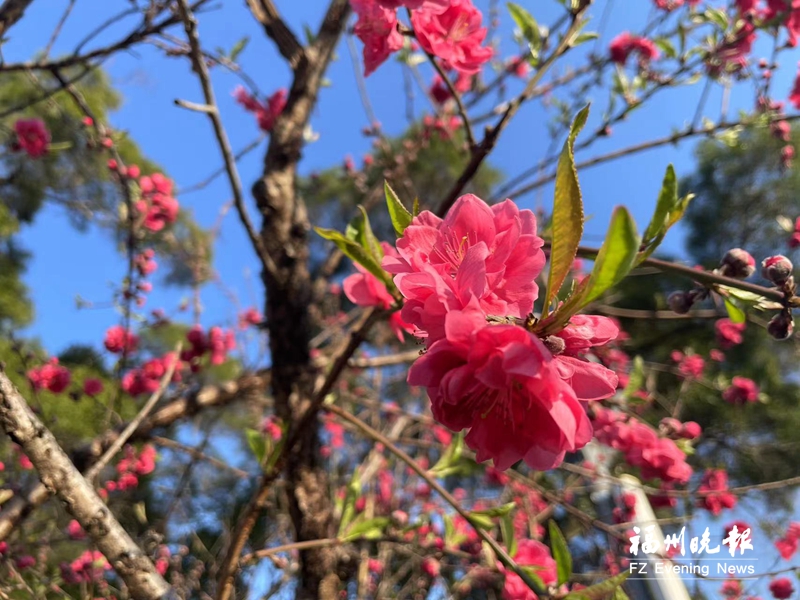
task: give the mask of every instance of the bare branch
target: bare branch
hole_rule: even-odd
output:
[[[165,600],[177,597],[149,559],[122,527],[88,481],[81,475],[52,434],[36,416],[5,373],[0,373],[0,423],[8,436],[21,447],[35,467],[44,486],[54,492],[64,504],[68,512],[77,520],[125,583],[134,598],[145,600]]]
[[[0,7],[0,37],[3,37],[8,30],[18,21],[22,18],[24,12],[34,0],[6,0]]]
[[[295,35],[285,23],[278,12],[272,0],[247,0],[248,5],[255,18],[262,24],[267,35],[274,41],[280,52],[287,59],[292,69],[296,69],[299,64],[305,57],[304,48]]]

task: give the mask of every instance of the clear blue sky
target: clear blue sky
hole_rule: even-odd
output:
[[[97,302],[108,301],[112,285],[120,283],[126,267],[107,236],[96,231],[80,233],[71,228],[61,208],[47,207],[21,237],[34,254],[26,279],[35,300],[36,320],[29,329],[53,354],[76,342],[100,345],[104,330],[119,319],[112,310],[77,310],[72,299],[78,296]],[[184,58],[167,58],[153,46],[140,45],[130,52],[113,56],[105,65],[126,102],[113,117],[113,126],[128,131],[149,157],[161,164],[181,188],[202,180],[222,163],[208,122],[203,115],[174,107],[173,99],[202,100],[198,84]],[[672,161],[681,175],[692,169],[691,142],[677,148],[667,147],[580,172],[587,213],[593,216],[586,226],[586,239],[596,244],[605,230],[613,205],[627,204],[642,228],[649,218],[666,165]],[[311,123],[321,139],[305,148],[302,173],[341,163],[347,153],[358,159],[370,146],[359,130],[368,123],[356,92],[355,79],[347,49],[343,44],[328,74],[333,86],[323,90]],[[245,34],[252,39],[240,61],[264,93],[288,85],[290,73],[240,0],[213,1],[214,11],[200,15],[200,31],[204,46],[229,48]],[[232,324],[236,311],[225,292],[232,292],[244,306],[261,304],[262,291],[256,262],[234,213],[226,215],[213,262],[225,288],[210,283],[203,291],[204,324]],[[663,93],[614,129],[614,135],[586,152],[584,158],[670,133],[691,121],[701,89],[697,86]],[[503,135],[491,159],[510,177],[538,162],[550,143],[545,126],[545,113],[538,104],[525,108]],[[2,50],[7,61],[28,60],[45,45],[68,0],[35,1]],[[388,133],[399,133],[405,128],[403,84],[398,67],[390,62],[368,79],[368,89],[379,118]],[[129,5],[125,0],[79,0],[53,52],[68,52],[93,27]],[[257,136],[254,119],[231,101],[230,93],[239,80],[221,69],[214,69],[213,78],[223,118],[235,149],[243,147]],[[226,179],[221,178],[200,192],[180,197],[181,205],[194,211],[199,222],[208,226],[217,221],[221,206],[231,198]],[[612,35],[624,29],[637,30],[646,22],[652,3],[645,0],[617,0],[599,48],[604,49]],[[300,32],[304,23],[316,27],[325,3],[321,0],[277,1],[291,27]],[[259,175],[265,145],[239,163],[242,177],[247,187]],[[552,22],[559,7],[555,1],[521,1],[543,24]],[[156,289],[148,303],[149,308],[162,307],[173,312],[184,292]],[[795,67],[787,57],[774,85],[776,98],[787,97]],[[544,187],[541,194],[518,199],[520,206],[533,208],[538,201],[548,208],[553,190]],[[122,37],[133,24],[128,19],[95,41],[97,46]],[[752,93],[736,89],[730,111],[752,108]],[[717,86],[711,94],[706,114],[717,117],[721,93]],[[669,237],[665,247],[679,253],[682,245],[680,230]],[[501,31],[510,31],[509,20],[501,3]],[[605,2],[597,2],[595,24]],[[588,100],[604,101],[603,92]],[[478,0],[475,4],[486,9],[487,0]],[[514,48],[508,43],[504,48],[510,55]]]
[[[222,164],[206,117],[174,106],[176,97],[198,102],[202,96],[186,59],[167,58],[155,47],[141,44],[129,53],[114,55],[105,65],[126,101],[113,118],[113,125],[130,133],[147,155],[162,165],[181,188],[202,180]],[[109,298],[110,285],[121,280],[125,265],[106,237],[96,232],[78,233],[69,226],[61,208],[50,207],[42,212],[34,226],[25,230],[21,240],[35,252],[26,279],[33,291],[37,317],[30,329],[54,353],[72,342],[97,343],[106,327],[118,318],[111,310],[77,310],[72,299],[78,296],[101,303]],[[681,174],[691,170],[691,143],[678,148],[667,147],[580,173],[589,221],[586,228],[586,240],[597,243],[605,230],[613,205],[628,204],[641,226],[648,220],[666,164],[673,161]],[[333,86],[324,89],[311,123],[321,138],[304,149],[303,173],[341,163],[347,153],[358,159],[370,146],[359,130],[368,122],[357,95],[348,49],[343,44],[328,74]],[[266,94],[289,83],[289,71],[240,1],[213,2],[214,10],[200,16],[200,31],[204,46],[229,48],[245,34],[252,39],[240,62]],[[584,157],[663,135],[691,120],[700,90],[698,86],[663,93],[614,129],[614,135],[586,152]],[[225,218],[215,256],[215,266],[224,284],[245,306],[260,302],[259,269],[233,212]],[[520,172],[542,158],[550,141],[545,126],[545,114],[539,104],[524,108],[502,137],[491,160],[509,176]],[[26,60],[44,46],[67,0],[34,3],[3,49],[7,61]],[[380,121],[389,133],[400,133],[405,126],[403,89],[398,66],[388,62],[366,81]],[[234,103],[229,94],[239,80],[219,67],[212,74],[224,121],[235,149],[242,147],[258,136],[253,118]],[[70,52],[88,30],[129,5],[124,1],[79,1],[52,53]],[[231,198],[226,180],[222,177],[202,191],[179,198],[182,205],[194,211],[201,224],[210,225],[218,219],[220,207]],[[648,20],[650,2],[617,1],[600,46],[602,50],[612,35],[624,29],[637,30]],[[299,32],[305,22],[316,28],[325,4],[322,0],[277,3],[287,20]],[[220,287],[210,283],[203,292],[206,324],[230,322],[236,311]],[[148,308],[163,307],[172,312],[181,300],[177,290],[157,290],[149,297]],[[259,175],[264,145],[239,164],[246,187]],[[560,7],[554,2],[523,2],[543,24],[552,22]],[[134,24],[126,19],[95,41],[96,46],[121,38]],[[524,208],[539,202],[549,207],[553,190],[544,187],[540,193],[517,199]],[[670,250],[680,250],[679,231],[666,241]],[[510,20],[501,9],[501,31],[510,31]],[[742,106],[751,105],[751,94],[741,93]],[[509,55],[516,51],[509,41],[503,49]],[[719,107],[717,92],[707,106]],[[603,104],[603,92],[590,99]],[[788,80],[777,87],[788,91]],[[424,106],[418,92],[417,107]],[[65,260],[65,248],[73,259]],[[476,3],[485,10],[487,1]]]

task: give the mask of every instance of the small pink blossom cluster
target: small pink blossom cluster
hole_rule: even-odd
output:
[[[697,490],[701,496],[697,501],[697,505],[711,512],[714,516],[718,516],[724,509],[731,509],[736,505],[737,499],[735,495],[731,494],[728,490],[728,480],[727,471],[720,469],[707,469],[704,474],[701,484]]]
[[[624,492],[619,499],[619,505],[614,508],[612,512],[612,515],[616,523],[628,523],[633,521],[636,515],[635,509],[637,500],[635,494],[628,492]]]
[[[691,7],[697,6],[701,0],[655,0],[655,4],[656,8],[667,11],[671,11],[681,7],[685,4]]]
[[[185,336],[191,347],[183,350],[180,356],[181,360],[188,363],[192,372],[197,372],[201,366],[200,360],[206,354],[210,354],[210,364],[219,365],[225,362],[228,352],[234,350],[236,346],[234,334],[231,330],[225,331],[218,326],[211,327],[206,334],[200,325],[195,325]]]
[[[659,425],[659,429],[668,437],[675,440],[680,439],[694,440],[702,434],[702,429],[700,425],[693,421],[681,422],[675,418],[667,417],[662,419]]]
[[[150,231],[155,232],[162,230],[165,226],[174,223],[177,218],[179,210],[178,201],[172,196],[173,188],[173,181],[158,173],[148,176],[141,176],[138,181],[142,196],[134,205],[139,214],[144,216],[143,226]]]
[[[800,523],[796,522],[792,522],[789,526],[784,536],[776,541],[775,545],[784,560],[789,560],[797,551],[800,544]]]
[[[792,597],[795,591],[792,583],[790,579],[786,577],[781,577],[775,579],[770,582],[769,587],[770,592],[776,600],[786,600]]]
[[[609,46],[610,57],[613,62],[621,65],[625,64],[632,53],[637,53],[639,60],[641,66],[647,65],[650,61],[659,58],[659,52],[654,43],[646,38],[634,35],[628,32],[623,32],[614,38],[611,42]]]
[[[671,354],[671,359],[678,364],[678,371],[681,376],[690,379],[698,379],[702,376],[705,365],[705,360],[698,354],[685,354],[675,349]]]
[[[444,114],[440,116],[425,115],[423,118],[423,136],[425,140],[429,140],[435,135],[440,139],[445,141],[451,139],[454,132],[458,131],[462,124],[461,118],[455,115],[449,114]]]
[[[558,577],[556,562],[553,558],[548,547],[539,541],[526,539],[520,541],[514,559],[517,564],[524,567],[532,567],[533,571],[546,586],[556,585]],[[505,582],[503,590],[503,600],[538,600],[537,596],[520,577],[514,572],[506,569],[501,563],[497,566],[505,576]]]
[[[364,44],[365,75],[369,75],[393,53],[401,49],[404,45],[403,36],[400,32],[396,11],[401,5],[411,10],[411,21],[417,41],[424,50],[440,59],[445,69],[454,69],[460,73],[471,75],[477,73],[485,62],[491,59],[493,52],[491,48],[482,45],[488,30],[482,26],[482,13],[468,0],[405,0],[401,1],[387,0],[352,0],[352,6],[358,17],[354,32]]]
[[[154,358],[145,362],[141,367],[129,371],[123,376],[121,385],[124,391],[133,396],[144,394],[150,394],[156,391],[159,387],[160,382],[169,368],[175,361],[179,361],[179,357],[174,352],[170,352],[161,357]],[[177,367],[173,373],[172,382],[180,381],[181,377]]]
[[[384,284],[357,262],[355,265],[358,272],[345,278],[342,285],[345,295],[350,301],[359,306],[376,306],[386,309],[390,308],[395,301]],[[404,333],[413,333],[414,328],[403,320],[399,312],[393,312],[388,322],[392,330],[400,341],[404,341]],[[397,251],[388,243],[382,241],[381,246],[385,256],[398,256]]]
[[[539,290],[535,280],[544,265],[543,240],[536,235],[536,218],[530,210],[521,211],[509,200],[491,207],[472,194],[459,198],[443,221],[428,210],[416,216],[397,242],[397,255],[385,255],[382,266],[391,274],[405,301],[401,314],[404,321],[417,327],[415,335],[424,339],[428,351],[410,367],[408,383],[427,387],[435,420],[454,431],[470,429],[465,439],[480,461],[493,459],[495,467],[503,471],[521,459],[535,469],[549,469],[561,462],[565,454],[583,447],[593,435],[583,402],[612,396],[619,380],[614,372],[582,355],[617,338],[618,327],[605,317],[577,316],[561,331],[542,340],[522,326],[490,323],[492,317],[524,319],[531,311]]]
[[[240,330],[244,330],[252,326],[259,326],[264,320],[263,314],[254,307],[250,307],[238,315],[238,327]]]
[[[134,264],[140,276],[146,277],[152,274],[157,268],[157,263],[154,259],[155,253],[153,249],[148,248],[137,254],[134,258]]]
[[[238,86],[233,92],[234,100],[249,112],[253,113],[256,117],[259,128],[263,131],[269,133],[273,128],[277,119],[283,111],[287,102],[287,90],[283,88],[279,89],[268,98],[265,103],[260,102],[255,96],[250,93],[242,86]]]
[[[58,394],[64,392],[71,382],[71,374],[67,368],[59,364],[58,358],[53,357],[46,364],[39,367],[30,369],[27,373],[27,377],[33,389],[37,391],[45,389],[53,393]]]
[[[730,404],[739,405],[757,402],[759,397],[759,389],[756,383],[751,379],[739,376],[734,376],[730,385],[722,394],[723,399]]]
[[[623,413],[595,406],[593,419],[594,433],[599,442],[618,450],[624,454],[626,462],[632,466],[640,468],[643,479],[657,478],[667,484],[687,484],[692,474],[692,468],[686,461],[686,454],[669,438],[661,437],[649,426]]]
[[[722,349],[729,349],[734,346],[741,344],[743,340],[743,333],[746,327],[746,323],[735,323],[727,318],[717,320],[715,326],[715,330],[717,342]]]
[[[67,584],[93,583],[98,583],[102,581],[105,571],[111,570],[111,566],[101,552],[87,550],[81,556],[70,563],[62,563],[60,567],[62,577]]]
[[[153,472],[155,468],[156,450],[152,445],[146,444],[138,454],[135,448],[129,445],[125,447],[123,458],[117,463],[116,468],[117,478],[106,482],[104,487],[101,491],[101,495],[106,497],[108,493],[118,491],[125,491],[139,487],[139,478]]]
[[[51,139],[49,131],[43,121],[39,119],[18,119],[14,125],[14,130],[16,134],[16,140],[12,147],[16,150],[21,150],[25,152],[32,158],[37,158],[42,156],[47,153]]]
[[[138,347],[139,340],[137,335],[126,329],[121,325],[117,325],[109,328],[106,332],[104,340],[104,346],[110,352],[116,354],[129,354],[135,352]]]

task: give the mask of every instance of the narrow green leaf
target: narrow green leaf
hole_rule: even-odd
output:
[[[259,431],[252,429],[247,429],[245,433],[248,445],[255,456],[259,465],[263,463],[266,453],[266,440],[264,435]]]
[[[506,546],[509,555],[513,558],[516,554],[518,548],[518,544],[515,533],[515,529],[511,512],[502,517],[501,524],[501,529],[503,540]]]
[[[398,236],[402,236],[406,228],[411,223],[413,216],[405,207],[397,195],[387,181],[384,186],[386,201],[392,224]]]
[[[653,216],[643,236],[643,243],[648,244],[654,240],[666,227],[668,218],[670,214],[678,205],[678,188],[677,179],[673,165],[671,164],[667,167]]]
[[[639,248],[641,240],[637,234],[634,220],[625,207],[617,207],[614,211],[604,242],[595,260],[588,285],[579,306],[581,308],[596,299],[609,289],[621,281],[630,271],[634,264]]]
[[[644,383],[644,362],[641,356],[637,355],[634,359],[629,375],[628,383],[623,391],[623,395],[627,398],[631,398],[637,391],[639,391]]]
[[[492,519],[488,516],[476,513],[470,513],[470,520],[472,524],[484,530],[489,530],[494,527],[494,523]]]
[[[383,250],[378,239],[374,235],[367,213],[363,206],[359,205],[358,208],[360,212],[361,222],[360,235],[361,233],[360,242],[361,246],[371,254],[379,265],[383,257]]]
[[[557,570],[558,578],[557,583],[559,586],[569,581],[572,574],[573,565],[572,564],[572,559],[567,542],[555,521],[550,519],[549,526],[549,533],[552,552],[557,565]]]
[[[369,272],[375,276],[386,285],[388,289],[392,292],[394,288],[390,275],[382,269],[380,265],[359,243],[335,230],[319,227],[315,227],[315,231],[323,238],[334,242],[339,249],[352,260],[360,264]]]
[[[361,493],[361,488],[360,475],[358,469],[356,469],[347,487],[344,501],[342,509],[342,515],[340,520],[338,536],[341,536],[347,529],[353,521],[355,514],[355,503]]]
[[[500,506],[481,510],[470,513],[472,515],[482,515],[490,517],[502,517],[508,514],[515,508],[516,504],[514,502],[510,502]]]
[[[590,110],[588,105],[574,118],[568,138],[563,147],[556,170],[555,193],[552,220],[552,239],[550,257],[550,269],[543,313],[545,317],[548,313],[552,302],[557,295],[572,265],[583,231],[583,208],[580,188],[574,162],[573,146],[576,137],[585,124]]]
[[[235,61],[242,52],[247,46],[250,40],[249,36],[245,36],[235,43],[230,53],[229,57],[231,61]]]
[[[541,44],[541,38],[540,31],[535,19],[526,9],[519,5],[511,2],[507,2],[507,7],[512,18],[519,29],[526,41],[537,46]]]
[[[377,517],[370,519],[366,519],[362,521],[353,523],[344,536],[338,536],[344,541],[349,541],[357,539],[376,539],[383,536],[384,531],[390,522],[390,518],[386,517]]]
[[[745,311],[729,298],[725,298],[724,302],[726,310],[731,321],[735,323],[746,323],[746,315]]]
[[[419,215],[421,211],[420,208],[419,198],[415,197],[412,207],[412,215],[415,217]]]
[[[615,576],[603,582],[594,585],[571,593],[566,596],[564,600],[605,600],[621,586],[630,574],[626,572]]]

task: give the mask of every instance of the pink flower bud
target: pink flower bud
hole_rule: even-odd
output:
[[[724,274],[730,277],[744,279],[752,275],[755,271],[755,259],[747,252],[740,248],[735,248],[728,251],[722,260],[721,264]]]
[[[771,319],[767,327],[768,333],[774,338],[780,340],[788,339],[793,334],[793,319],[791,313],[787,311],[782,311]]]
[[[762,263],[762,276],[776,285],[781,286],[787,284],[792,276],[793,270],[793,264],[789,259],[782,255],[777,255],[766,258]]]

